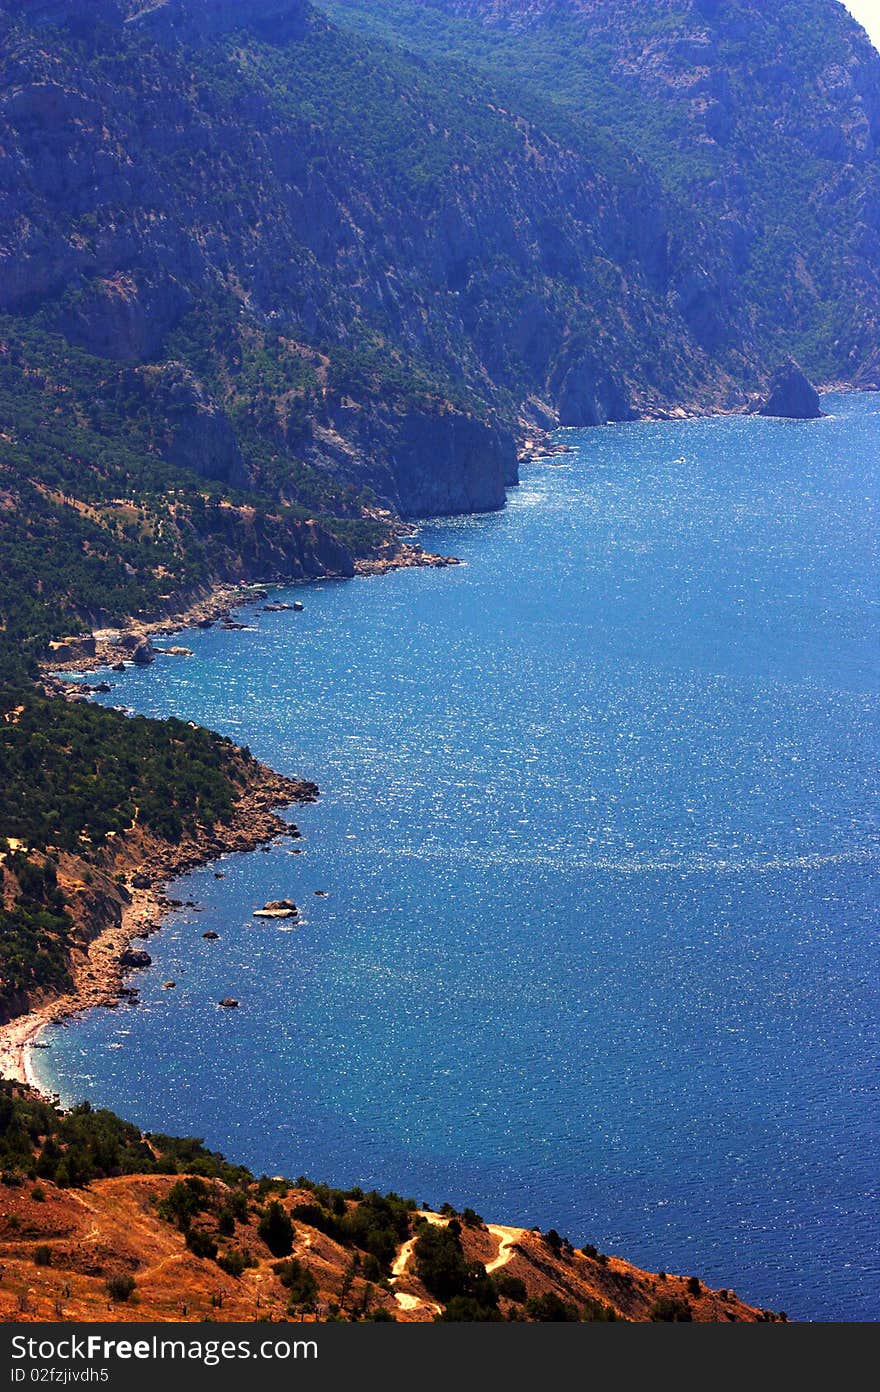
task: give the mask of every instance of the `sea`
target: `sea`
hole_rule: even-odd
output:
[[[463,564],[272,591],[272,601],[303,601],[300,614],[242,606],[243,631],[197,630],[175,637],[194,653],[116,675],[104,703],[201,722],[249,746],[263,762],[319,782],[320,802],[292,812],[304,839],[225,859],[176,882],[171,893],[198,906],[174,912],[149,946],[153,967],[135,974],[139,1007],[95,1011],[48,1031],[34,1060],[43,1083],[69,1102],[87,1097],[149,1129],[196,1136],[257,1172],[397,1191],[426,1204],[470,1205],[492,1221],[550,1228],[651,1269],[687,1273],[799,1320],[876,1320],[880,1314],[877,812],[878,661],[877,466],[880,455],[880,395],[826,394],[823,419],[806,422],[734,416],[559,431],[568,452],[527,465],[503,512],[420,523],[419,543]],[[253,908],[289,896],[302,907],[299,924],[253,919]]]

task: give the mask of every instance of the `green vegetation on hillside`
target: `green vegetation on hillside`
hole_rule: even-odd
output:
[[[144,1137],[138,1129],[106,1109],[93,1109],[86,1101],[65,1113],[9,1082],[0,1079],[0,1171],[6,1184],[42,1178],[62,1186],[81,1187],[93,1180],[131,1174],[182,1174],[219,1179],[235,1187],[252,1181],[249,1170],[227,1163],[221,1156],[206,1149],[199,1140],[156,1135]]]
[[[58,853],[68,851],[97,864],[107,840],[133,826],[176,844],[186,832],[228,821],[250,758],[221,737],[178,720],[160,721],[127,717],[111,710],[18,692],[0,720],[0,960],[0,1016],[6,1016],[37,990],[62,990],[70,985],[68,965],[73,923],[57,881]]]
[[[875,224],[869,207],[880,191],[880,103],[873,97],[873,130],[862,147],[859,124],[871,125],[871,85],[880,83],[880,63],[837,0],[779,0],[757,6],[748,0],[733,0],[722,6],[673,0],[654,6],[631,0],[612,5],[509,4],[513,23],[497,22],[496,7],[462,0],[319,0],[320,7],[337,22],[436,60],[477,69],[528,112],[572,141],[613,141],[640,155],[681,205],[713,222],[718,236],[741,238],[736,254],[741,296],[754,307],[756,328],[764,342],[800,358],[809,372],[834,380],[850,366],[853,324],[879,322]],[[854,69],[854,45],[858,45],[861,72],[848,95],[839,75]],[[855,115],[860,89],[866,109]]]
[[[98,849],[111,833],[120,833],[133,824],[174,842],[198,824],[206,826],[230,820],[234,789],[242,777],[241,757],[233,745],[219,736],[174,718],[162,721],[125,715],[83,703],[70,703],[30,696],[10,720],[0,722],[0,784],[4,788],[0,815],[0,842],[9,837],[43,848],[78,850],[85,845]]]
[[[45,651],[49,639],[81,627],[84,620],[120,621],[127,616],[156,617],[174,600],[208,581],[229,578],[285,578],[296,571],[299,524],[313,518],[355,556],[366,554],[388,535],[387,526],[363,514],[373,501],[367,494],[304,465],[244,421],[239,434],[245,459],[266,490],[245,492],[166,461],[164,454],[171,423],[149,388],[149,373],[105,361],[68,345],[59,334],[8,316],[0,318],[0,686],[24,674]],[[257,382],[272,357],[255,348],[249,371]]]

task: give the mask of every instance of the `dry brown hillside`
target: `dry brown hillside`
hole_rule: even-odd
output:
[[[390,1318],[406,1322],[432,1321],[444,1307],[419,1278],[418,1234],[430,1228],[458,1233],[464,1261],[480,1263],[499,1286],[497,1311],[503,1318],[563,1318],[600,1319],[612,1317],[632,1321],[675,1318],[706,1322],[756,1322],[776,1317],[746,1305],[731,1291],[711,1291],[687,1276],[646,1273],[614,1257],[589,1256],[537,1231],[483,1224],[476,1216],[411,1212],[409,1237],[400,1243],[386,1276],[361,1253],[296,1214],[306,1204],[311,1217],[323,1222],[324,1211],[311,1188],[279,1186],[268,1195],[265,1184],[233,1189],[218,1179],[198,1182],[204,1207],[190,1218],[189,1238],[168,1213],[169,1196],[191,1183],[173,1175],[132,1175],[94,1181],[80,1190],[28,1179],[0,1185],[0,1320],[28,1322],[56,1320],[98,1321],[257,1320]],[[258,1228],[268,1204],[277,1202],[293,1223],[292,1249],[288,1257],[273,1256]],[[237,1251],[252,1264],[239,1273],[221,1269],[216,1256],[195,1254],[201,1240],[222,1254]],[[345,1200],[344,1213],[336,1218],[358,1214],[359,1200]],[[129,1297],[120,1299],[126,1285],[125,1276],[135,1283]],[[231,1199],[239,1216],[228,1216]]]

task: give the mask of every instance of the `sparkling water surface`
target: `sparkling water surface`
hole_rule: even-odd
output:
[[[305,613],[245,611],[247,632],[192,631],[181,638],[196,654],[115,675],[108,703],[201,721],[239,740],[272,766],[319,781],[322,801],[295,814],[306,841],[224,861],[179,881],[171,892],[205,907],[177,912],[149,947],[155,965],[137,976],[141,1008],[94,1012],[49,1034],[34,1062],[66,1101],[86,1096],[149,1128],[196,1135],[256,1170],[396,1189],[423,1201],[470,1204],[497,1221],[554,1227],[653,1269],[685,1271],[800,1319],[878,1318],[878,996],[875,788],[878,708],[876,506],[880,397],[828,395],[826,420],[802,423],[736,417],[561,432],[572,453],[528,466],[504,513],[423,525],[421,542],[466,564],[299,588]],[[252,908],[288,894],[305,908],[300,927],[253,920]],[[215,1002],[231,994],[241,1008],[224,1013]]]

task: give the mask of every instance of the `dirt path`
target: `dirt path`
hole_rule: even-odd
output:
[[[410,1259],[412,1255],[416,1238],[414,1237],[407,1240],[400,1249],[393,1263],[391,1279],[395,1280],[406,1273],[407,1267]]]
[[[484,1265],[488,1275],[506,1266],[512,1258],[525,1230],[521,1228],[488,1224],[487,1229],[499,1242],[497,1255]],[[406,1277],[417,1237],[410,1237],[401,1247],[392,1265],[391,1283],[395,1284],[402,1278]],[[437,1313],[441,1313],[441,1307],[410,1292],[395,1289],[394,1296],[401,1308],[408,1311],[420,1308],[431,1308]],[[438,1214],[421,1210],[417,1215],[436,1226],[446,1227],[449,1219]]]
[[[401,1278],[407,1276],[409,1264],[417,1237],[415,1236],[408,1239],[401,1247],[392,1265],[391,1284],[395,1284]],[[399,1306],[406,1311],[422,1308],[431,1310],[437,1314],[441,1313],[441,1307],[435,1303],[411,1292],[394,1290],[394,1296]],[[446,1226],[449,1220],[441,1215],[427,1211],[419,1211],[416,1216],[424,1219],[436,1226]]]
[[[488,1231],[499,1240],[499,1248],[497,1256],[486,1264],[486,1271],[490,1275],[507,1264],[514,1255],[516,1247],[524,1233],[525,1229],[488,1224]]]

